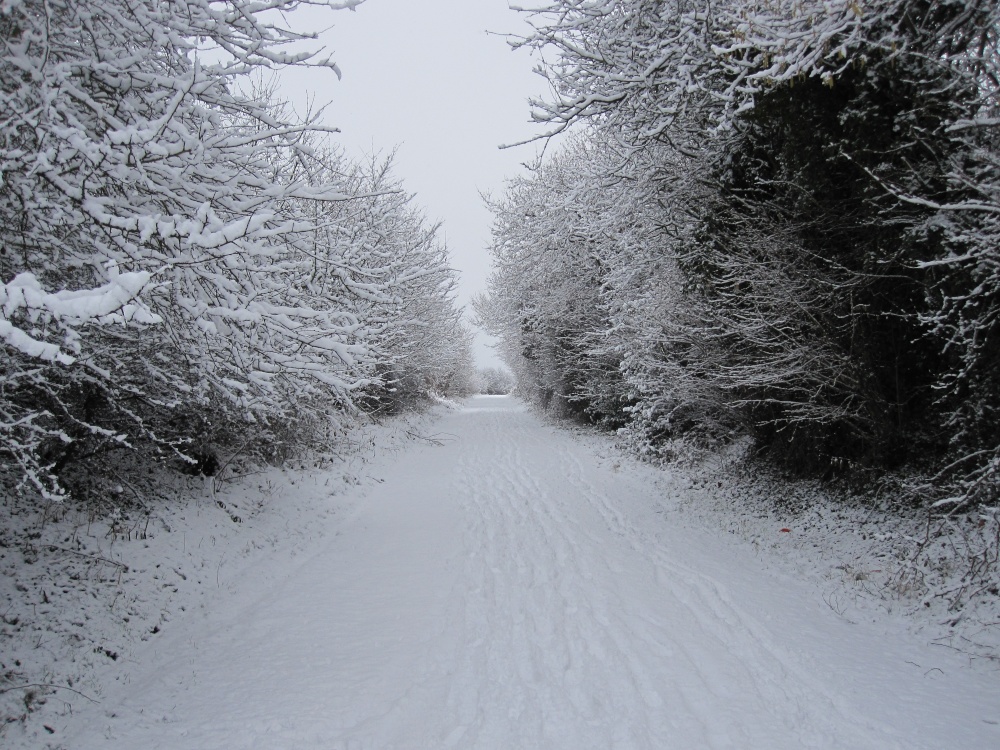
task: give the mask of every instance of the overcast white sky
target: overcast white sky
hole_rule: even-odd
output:
[[[355,10],[316,15],[315,11],[297,12],[288,17],[293,28],[315,30],[330,25],[320,38],[343,72],[342,80],[324,71],[296,72],[282,77],[282,96],[301,103],[307,90],[314,93],[318,102],[330,102],[324,120],[342,131],[337,138],[351,156],[397,150],[396,172],[432,221],[441,221],[454,266],[461,271],[460,303],[467,304],[474,294],[483,290],[489,270],[488,242],[491,217],[480,197],[480,191],[502,194],[504,179],[523,172],[522,163],[533,159],[538,147],[526,146],[500,151],[499,144],[521,141],[541,131],[530,123],[528,98],[545,92],[544,80],[531,72],[535,60],[524,51],[512,52],[503,36],[487,34],[524,31],[523,15],[508,9],[507,0],[367,0]],[[476,354],[481,365],[498,363],[480,334]]]

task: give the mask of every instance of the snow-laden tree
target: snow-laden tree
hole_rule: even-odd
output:
[[[507,369],[500,367],[481,367],[476,374],[476,388],[478,393],[486,395],[508,395],[515,389],[515,382],[512,374]]]
[[[378,328],[371,335],[370,346],[377,355],[376,382],[365,390],[365,401],[377,409],[393,411],[409,406],[433,393],[461,396],[471,391],[474,368],[471,349],[472,333],[462,322],[462,312],[455,300],[458,273],[450,266],[447,248],[439,237],[440,225],[428,223],[422,212],[414,206],[414,198],[392,174],[391,159],[375,160],[355,172],[351,188],[368,197],[342,206],[349,213],[335,224],[353,228],[349,240],[356,252],[373,253],[386,265],[370,269],[351,286],[361,295],[362,317]]]
[[[528,11],[535,31],[517,43],[538,49],[554,95],[535,104],[535,117],[555,132],[582,121],[616,146],[633,173],[658,173],[672,199],[663,201],[665,235],[677,268],[647,252],[633,258],[638,267],[666,268],[664,279],[680,273],[685,297],[660,289],[648,292],[647,303],[668,321],[658,336],[653,316],[636,340],[656,345],[622,350],[626,372],[640,351],[659,351],[675,373],[643,381],[650,394],[675,382],[680,361],[692,365],[739,411],[760,442],[797,466],[885,465],[938,453],[949,443],[988,476],[995,461],[995,405],[1000,394],[992,374],[996,285],[991,254],[996,246],[997,4],[980,0],[940,3],[911,0],[756,2],[752,0],[610,0],[601,3],[561,0]],[[605,294],[604,304],[635,309],[626,286]],[[688,338],[702,342],[689,351],[682,342]],[[691,187],[679,197],[675,183]]]
[[[281,379],[313,373],[333,399],[344,401],[356,377],[352,369],[361,349],[350,324],[337,309],[315,309],[289,304],[288,253],[301,239],[305,221],[289,209],[289,198],[336,199],[345,196],[286,177],[283,170],[305,152],[303,139],[314,127],[280,118],[269,102],[241,92],[241,85],[256,68],[308,62],[312,55],[282,51],[294,39],[263,6],[239,2],[127,2],[25,1],[4,4],[2,12],[0,131],[3,141],[1,202],[3,259],[3,337],[10,356],[4,376],[4,434],[25,479],[48,495],[58,494],[50,474],[77,455],[85,437],[120,446],[138,438],[176,447],[193,437],[188,430],[150,421],[149,411],[197,412],[213,401],[248,420],[280,406]]]
[[[574,414],[599,422],[621,418],[617,403],[622,397],[618,358],[612,353],[599,351],[593,334],[606,328],[606,315],[601,303],[605,246],[628,228],[618,224],[619,214],[614,205],[616,191],[604,189],[602,172],[590,160],[608,163],[607,155],[587,141],[579,139],[529,177],[510,181],[505,198],[490,203],[494,216],[492,251],[495,269],[489,283],[489,298],[480,299],[475,306],[482,326],[501,340],[501,354],[515,375],[520,393],[543,407]]]
[[[815,40],[794,48],[787,28],[798,20],[766,15],[755,17],[742,48],[748,70],[767,70],[770,76],[747,73],[749,99],[741,112],[730,120],[733,134],[722,147],[720,207],[713,213],[731,218],[711,224],[739,265],[740,248],[748,245],[753,257],[777,260],[792,289],[801,281],[820,293],[805,307],[820,327],[803,327],[802,344],[811,338],[836,358],[815,357],[815,363],[841,363],[820,379],[807,404],[842,411],[843,415],[812,426],[796,419],[804,399],[789,395],[781,383],[759,400],[772,428],[759,420],[761,436],[798,464],[853,461],[881,466],[939,456],[948,444],[947,403],[970,404],[962,393],[970,380],[955,373],[950,344],[932,329],[944,296],[996,295],[950,259],[967,255],[970,235],[993,247],[998,239],[982,210],[984,150],[956,135],[964,122],[978,121],[996,102],[996,65],[996,4],[979,2],[937,3],[886,1],[851,9],[857,18],[824,35],[830,46],[817,48]],[[791,238],[791,254],[767,251],[767,236]],[[774,75],[773,54],[800,70],[796,76]],[[972,326],[982,338],[994,327],[984,314]],[[764,229],[761,241],[745,243],[750,225]],[[835,29],[830,16],[818,16],[814,28]],[[743,300],[721,305],[739,314]],[[1000,390],[991,387],[987,401],[1000,398]],[[981,415],[992,408],[982,401],[976,411]],[[782,292],[776,289],[773,303],[782,305]]]
[[[1000,273],[1000,52],[1000,7],[995,3],[968,2],[949,9],[948,24],[942,29],[927,23],[932,48],[937,52],[929,65],[954,73],[953,96],[964,104],[962,115],[950,118],[921,141],[923,148],[932,148],[947,172],[945,188],[930,196],[919,182],[886,179],[886,188],[902,202],[930,213],[921,229],[927,236],[938,238],[943,250],[920,264],[931,280],[931,304],[922,316],[949,358],[949,369],[937,385],[945,411],[945,427],[951,438],[950,463],[941,474],[951,480],[943,504],[995,503],[1000,494]]]
[[[637,146],[665,138],[677,145],[689,137],[699,141],[706,131],[726,131],[736,117],[753,107],[757,96],[773,87],[815,78],[831,86],[841,74],[866,64],[874,54],[888,53],[901,60],[910,50],[925,55],[922,45],[929,37],[938,36],[945,54],[975,39],[977,30],[988,27],[989,0],[962,0],[952,3],[937,3],[932,0],[720,0],[550,0],[523,11],[533,31],[512,41],[515,46],[536,49],[544,61],[537,70],[551,84],[552,98],[533,100],[533,119],[547,125],[546,134],[560,132],[580,120],[611,127],[627,143]]]
[[[627,425],[630,437],[645,452],[669,452],[672,440],[711,442],[728,437],[737,423],[725,393],[706,371],[721,346],[707,328],[712,312],[697,289],[691,287],[681,265],[699,230],[698,200],[707,192],[698,176],[706,164],[663,146],[638,157],[598,131],[575,137],[528,178],[511,182],[505,201],[494,201],[494,267],[489,296],[476,301],[481,322],[500,339],[500,353],[518,376],[518,390],[541,406],[581,414],[591,421],[610,426]]]
[[[632,443],[643,453],[664,456],[685,452],[692,443],[699,446],[714,445],[731,437],[740,420],[713,371],[725,352],[713,306],[707,303],[702,286],[688,274],[687,262],[699,246],[704,207],[714,191],[704,177],[711,166],[707,153],[688,154],[663,144],[633,162],[634,176],[614,204],[629,209],[631,233],[628,244],[609,256],[603,293],[610,326],[603,340],[617,352],[630,395],[628,434]]]
[[[414,302],[405,289],[417,266],[443,280],[439,249],[415,259],[405,251],[425,240],[404,206],[373,197],[350,172],[361,171],[324,146],[321,126],[294,117],[256,84],[259,72],[287,65],[311,65],[334,76],[335,63],[298,45],[304,36],[287,28],[286,14],[305,4],[332,9],[357,6],[358,0],[254,3],[237,0],[128,1],[14,0],[0,7],[0,326],[5,356],[0,369],[0,431],[6,479],[54,498],[64,494],[66,466],[99,461],[106,451],[132,447],[152,460],[208,461],[211,443],[232,442],[263,457],[320,434],[354,406],[352,393],[379,383],[377,339],[405,321],[376,309]],[[407,225],[415,237],[386,239],[381,227],[393,222]]]

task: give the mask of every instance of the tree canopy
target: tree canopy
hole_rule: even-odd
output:
[[[0,449],[4,482],[55,500],[67,493],[101,495],[90,486],[109,474],[103,456],[119,450],[122,462],[173,462],[198,469],[221,446],[270,459],[322,441],[354,410],[407,401],[423,390],[470,387],[470,345],[454,302],[454,277],[441,241],[391,172],[391,162],[354,163],[337,150],[317,116],[299,118],[263,82],[265,74],[283,66],[306,65],[340,74],[335,62],[300,44],[309,38],[286,25],[286,16],[305,4],[335,10],[356,6],[361,0],[281,0],[265,4],[235,0],[129,1],[13,0],[0,7],[0,327],[4,356],[0,368]]]
[[[532,105],[548,136],[573,128],[556,155],[495,202],[491,294],[478,302],[479,315],[497,336],[520,385],[537,401],[628,432],[642,450],[664,455],[749,434],[761,454],[799,473],[862,475],[907,466],[928,479],[910,489],[924,503],[995,502],[998,490],[1000,385],[996,357],[998,284],[1000,10],[987,0],[900,0],[779,2],[676,0],[557,0],[527,12],[534,31],[513,44],[538,50],[553,95]]]

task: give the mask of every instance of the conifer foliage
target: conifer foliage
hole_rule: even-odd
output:
[[[116,481],[107,467],[165,461],[207,474],[218,465],[217,451],[224,447],[275,459],[325,438],[360,401],[377,404],[404,377],[412,389],[447,388],[469,364],[468,339],[453,303],[454,278],[441,243],[384,164],[354,164],[337,151],[315,119],[297,117],[260,84],[264,72],[285,65],[309,65],[332,76],[339,68],[316,51],[303,51],[303,37],[286,27],[286,14],[305,4],[340,10],[361,1],[129,0],[10,0],[0,5],[0,340],[0,450],[3,484],[57,500],[68,493],[96,497],[95,483]]]

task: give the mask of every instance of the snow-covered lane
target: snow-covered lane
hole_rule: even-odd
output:
[[[663,507],[646,470],[596,454],[593,445],[542,423],[511,398],[479,398],[437,424],[444,445],[422,445],[393,460],[350,520],[340,520],[322,548],[273,582],[245,586],[157,643],[118,695],[109,695],[100,713],[75,717],[66,727],[73,748],[498,748],[895,748],[994,747],[1000,734],[981,719],[995,700],[974,690],[938,689],[905,664],[918,644],[889,643],[876,632],[843,622],[831,609],[818,607],[808,587],[763,571],[745,551],[725,549],[722,539],[673,525],[656,511]]]
[[[458,471],[459,494],[469,504],[463,628],[473,636],[453,685],[453,699],[461,707],[457,719],[474,747],[604,748],[735,747],[891,747],[893,738],[860,716],[838,711],[835,698],[784,657],[765,632],[731,605],[716,585],[671,559],[671,550],[655,549],[618,509],[621,499],[650,491],[649,486],[611,468],[599,468],[583,446],[541,425],[529,413],[491,412],[478,418],[482,425],[469,444]]]

